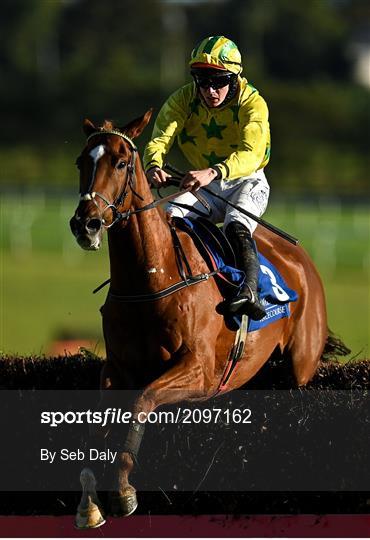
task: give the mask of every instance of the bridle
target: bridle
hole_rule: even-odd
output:
[[[106,229],[109,229],[122,220],[128,220],[128,219],[132,212],[130,210],[126,212],[122,213],[118,210],[128,196],[130,190],[136,196],[142,200],[144,199],[135,191],[136,184],[135,165],[138,150],[131,138],[127,135],[117,130],[107,130],[100,128],[99,130],[94,132],[87,137],[86,143],[95,136],[104,135],[117,135],[129,143],[131,151],[131,157],[129,163],[125,163],[126,171],[126,180],[120,193],[116,199],[111,203],[104,195],[96,191],[92,191],[93,185],[95,179],[94,175],[87,190],[84,194],[80,194],[80,201],[93,201],[99,212],[101,222]],[[105,212],[110,209],[112,210],[113,216],[113,220],[110,224],[106,224],[104,217]],[[96,198],[101,199],[106,205],[102,210],[96,200]]]

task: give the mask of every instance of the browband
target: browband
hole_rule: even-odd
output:
[[[128,142],[131,146],[132,150],[136,151],[138,149],[137,148],[132,139],[127,135],[117,130],[106,130],[102,128],[101,127],[98,131],[94,132],[88,136],[86,142],[87,142],[93,137],[99,135],[108,135],[110,134],[119,136]]]

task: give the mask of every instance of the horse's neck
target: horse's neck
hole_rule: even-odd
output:
[[[158,208],[131,215],[126,226],[109,231],[109,240],[111,275],[111,287],[116,291],[121,291],[125,294],[141,293],[143,289],[157,289],[163,286],[168,267],[169,261],[173,259],[173,248],[170,230],[165,218],[164,210]],[[151,202],[153,198],[145,177],[140,168],[137,177],[136,191],[144,200],[142,201],[133,194],[134,209],[138,209]]]

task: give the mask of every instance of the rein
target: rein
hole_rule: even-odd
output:
[[[128,220],[130,216],[139,213],[156,208],[157,206],[173,199],[191,190],[190,187],[158,200],[154,200],[150,203],[142,207],[135,210],[129,210],[121,213],[118,209],[122,204],[128,195],[129,191],[126,187],[129,187],[135,196],[142,200],[144,199],[135,191],[136,184],[135,165],[138,150],[135,144],[129,136],[117,130],[105,130],[101,129],[91,134],[86,138],[87,144],[91,138],[101,135],[117,135],[129,143],[132,153],[131,159],[127,167],[127,178],[121,193],[112,204],[105,196],[98,192],[92,190],[94,179],[93,177],[86,193],[80,195],[80,201],[88,201],[92,200],[97,207],[101,215],[102,223],[107,230],[119,222],[124,220]],[[111,209],[114,215],[114,221],[110,224],[106,226],[103,216],[108,209]],[[95,199],[100,198],[107,206],[101,211]]]

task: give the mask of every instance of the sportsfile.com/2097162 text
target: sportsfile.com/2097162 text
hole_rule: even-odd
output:
[[[91,410],[81,411],[45,411],[41,412],[41,424],[45,424],[51,427],[56,427],[63,424],[96,424],[104,426],[111,424],[147,423],[152,424],[160,423],[165,424],[198,424],[202,423],[207,424],[215,423],[232,424],[251,424],[252,411],[248,408],[239,409],[219,408],[183,408],[179,407],[174,411],[153,411],[147,412],[141,411],[134,417],[133,413],[119,408],[108,408],[104,410],[96,411]]]

